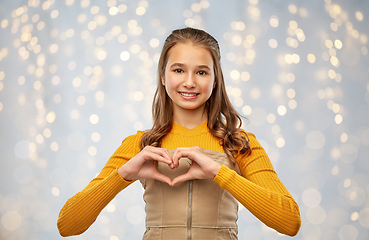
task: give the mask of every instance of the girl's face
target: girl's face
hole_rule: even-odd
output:
[[[191,43],[179,43],[171,48],[168,53],[168,60],[165,69],[165,75],[161,77],[162,84],[165,86],[167,94],[173,102],[173,110],[174,114],[180,113],[180,112],[188,114],[196,112],[203,113],[206,101],[210,98],[213,89],[215,77],[212,57],[209,51],[203,47],[194,45]]]

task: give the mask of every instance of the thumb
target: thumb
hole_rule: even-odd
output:
[[[173,180],[171,185],[173,186],[178,183],[184,182],[190,180],[194,179],[193,178],[188,172],[187,173],[179,176],[174,179]]]
[[[152,179],[158,180],[162,182],[164,182],[170,185],[173,185],[170,183],[172,183],[171,179],[168,177],[158,172],[154,172],[152,176]]]

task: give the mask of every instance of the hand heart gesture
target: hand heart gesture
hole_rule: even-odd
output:
[[[171,186],[173,186],[178,183],[190,180],[197,179],[213,179],[219,171],[221,165],[209,157],[198,147],[180,147],[182,148],[177,148],[173,155],[172,160],[173,158],[173,164],[174,168],[179,167],[179,159],[183,157],[187,157],[192,162],[190,168],[188,172],[173,179]]]
[[[117,170],[122,178],[129,181],[135,179],[155,179],[173,186],[178,183],[195,179],[213,179],[219,171],[221,165],[209,157],[198,147],[181,147],[176,149],[172,158],[167,149],[148,146],[146,146],[142,151]],[[158,161],[165,163],[172,169],[179,167],[179,159],[183,157],[188,158],[192,163],[188,172],[173,179],[173,181],[168,177],[158,172],[155,162]]]
[[[118,172],[122,178],[129,181],[135,179],[155,179],[160,181],[165,182],[171,185],[171,179],[168,177],[158,172],[154,161],[159,161],[168,164],[169,167],[173,169],[174,168],[173,164],[172,159],[167,149],[148,146],[146,146],[143,150],[118,169]]]

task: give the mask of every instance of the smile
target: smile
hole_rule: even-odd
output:
[[[200,94],[198,93],[189,93],[179,92],[182,96],[187,97],[194,97]]]

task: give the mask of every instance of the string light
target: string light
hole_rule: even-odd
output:
[[[242,15],[232,12],[228,3],[214,4],[206,0],[187,3],[167,15],[165,2],[154,6],[151,2],[143,0],[134,3],[111,0],[99,3],[88,0],[43,1],[29,0],[25,5],[12,9],[12,5],[4,3],[4,13],[0,22],[1,45],[0,54],[0,112],[3,116],[2,134],[4,142],[1,152],[11,160],[15,169],[1,168],[0,173],[15,180],[11,191],[3,190],[0,195],[2,215],[0,224],[6,235],[21,238],[30,234],[44,238],[58,238],[54,222],[62,200],[68,192],[82,189],[91,179],[85,176],[95,175],[103,162],[102,158],[111,155],[111,147],[122,141],[127,132],[151,128],[151,103],[156,87],[156,69],[164,39],[178,24],[207,30],[218,39],[222,50],[222,66],[229,96],[237,111],[247,118],[243,120],[245,131],[255,132],[265,146],[276,168],[284,168],[288,176],[284,178],[291,187],[294,198],[299,199],[300,211],[306,218],[301,228],[302,238],[321,239],[326,237],[321,229],[341,238],[349,236],[353,239],[365,236],[368,227],[368,177],[365,171],[369,166],[364,154],[369,146],[368,109],[369,84],[364,83],[369,71],[364,64],[368,56],[368,36],[365,31],[366,12],[362,10],[369,5],[364,1],[349,6],[340,1],[324,0],[321,5],[325,15],[316,15],[311,4],[284,4],[271,16],[259,0],[246,0]],[[137,235],[135,228],[144,222],[144,207],[142,202],[127,203],[124,193],[118,198],[128,206],[124,209],[114,202],[108,204],[96,228],[85,233],[87,239],[97,232],[105,239],[116,240]],[[104,225],[114,222],[122,226],[121,230],[101,231]],[[340,201],[325,202],[328,186]],[[243,228],[246,211],[240,209],[240,238],[245,235]],[[143,194],[139,185],[131,188],[132,196]],[[10,129],[16,129],[17,142],[9,141],[15,136],[8,138]],[[125,220],[115,220],[112,213],[124,216]],[[261,229],[260,233],[266,239],[268,233]],[[216,32],[211,26],[218,26],[220,32]],[[219,18],[220,11],[225,17]]]

